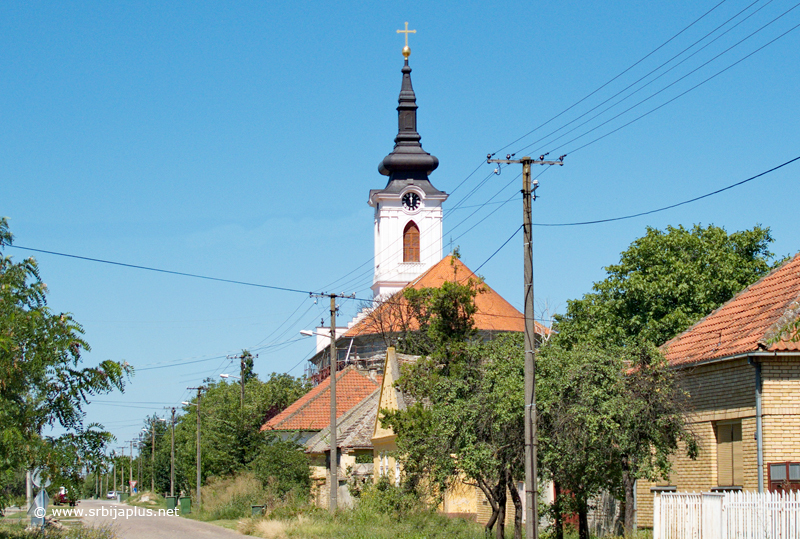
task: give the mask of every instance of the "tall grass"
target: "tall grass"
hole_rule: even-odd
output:
[[[269,539],[353,539],[485,539],[482,525],[461,519],[451,519],[425,507],[415,495],[390,485],[374,485],[368,484],[362,491],[355,507],[338,511],[334,516],[327,511],[306,504],[301,512],[296,505],[292,511],[286,511],[282,505],[277,506],[263,519],[247,519],[240,521],[239,532]],[[286,517],[287,512],[293,514]]]
[[[245,471],[231,477],[212,478],[203,488],[202,511],[197,515],[200,519],[207,520],[235,519],[250,516],[252,505],[275,505],[276,501],[274,496],[267,491],[259,480],[250,472]]]

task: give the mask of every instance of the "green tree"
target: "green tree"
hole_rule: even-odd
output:
[[[636,240],[621,255],[619,263],[606,267],[607,278],[593,285],[593,291],[576,300],[569,300],[566,315],[556,317],[559,336],[566,346],[589,339],[622,347],[628,339],[645,340],[659,346],[696,322],[727,301],[735,294],[770,271],[773,254],[767,249],[772,240],[769,229],[757,226],[753,229],[729,234],[721,227],[695,225],[690,231],[682,226],[670,227],[663,231],[648,227],[645,236]]]
[[[123,391],[126,377],[133,371],[127,364],[106,360],[93,367],[82,367],[81,353],[90,348],[83,338],[83,328],[67,313],[54,313],[47,307],[46,298],[47,287],[41,280],[37,263],[32,257],[17,263],[3,253],[0,257],[0,429],[4,433],[0,438],[0,472],[23,469],[35,465],[47,465],[51,474],[69,475],[69,466],[63,461],[61,451],[70,451],[72,457],[100,450],[110,438],[107,434],[99,435],[99,427],[83,428],[84,406],[91,397],[117,390]],[[5,218],[0,218],[0,250],[14,241]],[[62,429],[66,433],[60,437],[43,438],[43,432],[54,428]],[[60,472],[57,468],[59,462],[65,466]],[[9,476],[0,473],[0,480]]]
[[[721,227],[696,225],[690,231],[682,227],[669,227],[664,231],[648,228],[645,236],[636,240],[621,256],[620,263],[606,267],[607,278],[593,285],[593,292],[578,300],[569,300],[566,315],[556,317],[556,335],[548,352],[567,364],[576,364],[575,370],[552,369],[544,382],[554,384],[553,394],[568,398],[567,404],[557,402],[547,412],[553,415],[543,429],[543,435],[553,437],[553,447],[562,453],[573,443],[575,451],[589,447],[595,454],[571,464],[585,466],[586,486],[569,485],[576,504],[585,503],[578,491],[596,492],[596,488],[610,488],[626,501],[625,527],[628,532],[633,528],[633,481],[638,478],[654,479],[668,473],[667,457],[677,450],[679,441],[684,440],[690,456],[697,450],[685,424],[677,373],[668,369],[655,347],[662,344],[729,300],[732,296],[770,271],[772,255],[767,249],[771,239],[769,229],[757,226],[750,230],[729,234]],[[571,414],[585,414],[587,419],[598,423],[570,432],[560,430],[561,421],[569,425]],[[550,464],[553,473],[563,478],[575,474],[560,464],[556,455]],[[594,465],[607,459],[609,449],[616,462],[605,462],[605,476],[593,477]],[[615,425],[614,446],[602,446],[607,425]],[[586,377],[593,380],[593,384],[580,384]],[[581,357],[592,358],[588,365],[581,361]],[[615,415],[614,410],[623,410],[623,415]]]
[[[225,476],[248,467],[259,452],[267,437],[260,429],[267,420],[277,414],[308,391],[311,387],[304,377],[296,378],[286,374],[272,373],[266,382],[254,377],[245,384],[244,409],[240,404],[240,389],[238,383],[207,380],[201,401],[201,428],[202,480],[214,476]],[[197,419],[196,396],[176,421],[176,476],[180,476],[180,489],[193,492],[196,487],[196,431]]]
[[[250,467],[262,484],[272,492],[282,497],[291,491],[303,499],[308,496],[311,484],[309,462],[302,446],[291,440],[281,440],[278,436],[268,435],[263,443],[259,447]]]
[[[520,538],[522,505],[513,482],[521,477],[522,459],[523,406],[524,400],[522,343],[520,335],[503,336],[488,343],[479,342],[472,318],[475,312],[474,299],[480,291],[480,281],[471,281],[465,284],[446,282],[440,287],[406,292],[420,334],[406,340],[412,350],[425,355],[412,364],[405,366],[396,385],[416,402],[404,411],[383,411],[386,424],[392,427],[397,436],[398,452],[407,478],[418,485],[429,485],[435,493],[442,494],[456,482],[465,480],[476,486],[484,493],[492,508],[492,515],[486,526],[487,532],[494,528],[498,538],[504,536],[506,494],[510,492],[516,509],[515,536]]]

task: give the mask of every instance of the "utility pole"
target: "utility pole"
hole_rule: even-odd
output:
[[[120,471],[120,484],[123,493],[125,492],[124,477],[124,446],[118,447],[121,451],[121,458],[122,460],[120,462],[121,466]]]
[[[155,446],[155,429],[156,423],[154,420],[151,425],[151,492],[155,492],[154,485],[154,478],[155,470],[154,466]]]
[[[337,308],[335,302],[337,298],[355,298],[355,293],[347,296],[343,294],[309,294],[313,297],[319,297],[330,296],[330,370],[330,461],[329,465],[330,481],[329,509],[331,513],[335,513],[337,508],[338,478],[338,440],[336,406],[336,379],[338,359],[336,351],[336,314]]]
[[[524,368],[525,403],[524,412],[524,441],[526,539],[538,539],[538,480],[537,457],[538,448],[537,433],[537,419],[535,389],[535,354],[536,350],[533,275],[532,201],[536,198],[535,192],[538,187],[538,181],[531,182],[531,164],[563,166],[563,160],[566,155],[562,155],[557,161],[544,161],[546,154],[540,156],[539,161],[526,156],[518,160],[511,160],[512,155],[507,155],[505,160],[494,159],[490,153],[487,157],[487,163],[510,164],[523,164],[522,178],[524,247],[524,317],[525,321],[524,332],[525,353]]]
[[[175,415],[176,411],[174,407],[164,407],[171,410],[171,446],[170,469],[170,496],[174,496],[174,476],[175,468],[174,470],[175,444],[174,434],[175,432]]]
[[[201,506],[201,414],[200,416],[201,408],[201,393],[206,387],[201,386],[196,388],[192,387],[187,389],[197,391],[197,400],[196,404],[197,410],[197,468],[196,472],[197,490],[197,499],[198,511]]]
[[[132,496],[133,492],[133,488],[132,486],[133,478],[133,452],[132,448],[133,440],[130,440],[130,464],[129,471],[130,469],[129,477],[130,493]]]

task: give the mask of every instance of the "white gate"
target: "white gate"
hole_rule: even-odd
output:
[[[727,492],[723,493],[668,493],[656,494],[654,502],[654,526],[653,539],[800,539],[800,492],[786,493]]]

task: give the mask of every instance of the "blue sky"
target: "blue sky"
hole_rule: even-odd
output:
[[[411,57],[423,147],[441,160],[430,181],[451,195],[446,211],[472,193],[462,206],[445,214],[444,241],[459,246],[466,265],[477,269],[521,223],[521,203],[481,204],[509,200],[520,187],[517,167],[507,167],[496,177],[482,162],[488,152],[568,155],[563,166],[543,173],[533,221],[559,223],[616,217],[669,205],[740,181],[800,155],[800,28],[800,10],[790,1],[618,2],[477,3],[387,2],[125,2],[3,3],[0,12],[0,212],[8,217],[19,246],[289,288],[371,295],[372,211],[367,204],[367,191],[386,185],[376,165],[393,147],[404,38],[395,32],[409,20]],[[246,348],[257,349],[256,371],[301,373],[314,344],[297,333],[327,318],[327,305],[299,294],[165,275],[37,253],[53,311],[74,313],[93,348],[86,363],[109,358],[128,361],[139,369],[125,394],[100,397],[88,408],[88,420],[103,422],[122,441],[132,438],[144,417],[187,398],[186,388],[232,368],[224,357]],[[800,161],[725,193],[661,213],[602,225],[535,229],[536,297],[563,311],[567,299],[580,297],[648,226],[716,224],[731,232],[761,224],[772,228],[776,255],[800,252],[795,203]],[[479,270],[490,285],[522,309],[522,241],[519,235]],[[634,86],[552,136],[544,136],[584,114],[734,17],[725,26]],[[580,147],[681,94],[777,38],[775,42],[660,109],[588,146]],[[518,143],[503,147],[576,103],[678,34],[674,39],[590,97]],[[568,142],[661,89],[661,93],[572,143]],[[595,119],[590,118],[650,81],[649,85]],[[345,301],[340,316],[351,317],[359,302]],[[31,253],[11,248],[6,253],[21,258]],[[766,24],[763,30],[711,60]]]

